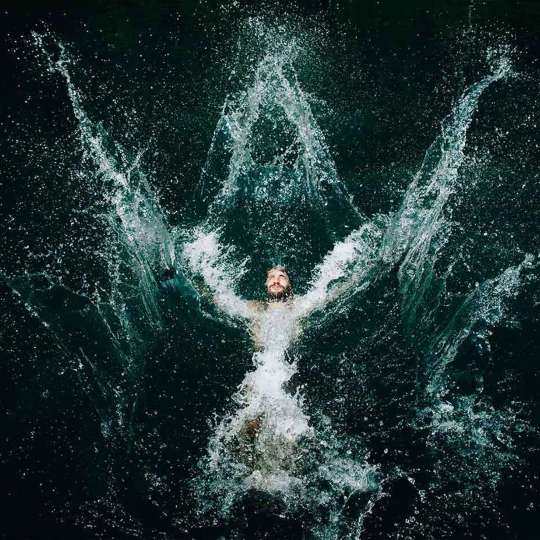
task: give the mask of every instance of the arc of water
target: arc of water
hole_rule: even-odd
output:
[[[346,188],[338,179],[338,175],[323,136],[313,114],[308,98],[300,86],[292,62],[293,55],[288,51],[277,53],[267,53],[259,63],[255,71],[252,85],[234,100],[230,99],[226,101],[214,133],[206,164],[201,175],[200,192],[204,191],[206,179],[210,168],[209,164],[221,134],[227,134],[230,139],[230,148],[231,152],[227,175],[212,205],[217,208],[227,204],[238,190],[238,179],[254,166],[251,145],[252,134],[257,121],[263,113],[265,107],[270,105],[279,107],[283,112],[287,120],[296,129],[296,138],[303,150],[296,158],[294,168],[301,168],[304,174],[298,175],[303,186],[298,186],[314,204],[322,205],[321,186],[331,186],[342,201],[352,207]],[[284,155],[291,150],[285,148]],[[291,73],[292,77],[287,76],[286,71]],[[354,209],[355,214],[359,214],[358,210]]]
[[[89,318],[102,333],[103,343],[69,351],[73,357],[71,363],[90,398],[95,399],[89,382],[92,378],[101,395],[95,407],[102,419],[103,436],[123,437],[129,432],[132,416],[139,393],[144,362],[142,356],[146,347],[145,336],[152,334],[162,326],[162,313],[158,302],[159,288],[155,273],[167,268],[174,268],[176,261],[174,241],[162,209],[141,167],[142,151],[129,163],[122,146],[116,145],[114,149],[120,156],[122,163],[107,149],[107,135],[104,129],[90,119],[83,106],[83,96],[73,80],[70,67],[74,62],[65,46],[50,34],[34,33],[33,38],[36,46],[46,58],[49,72],[60,76],[65,83],[74,116],[76,120],[83,157],[84,172],[89,172],[100,180],[100,190],[111,207],[105,218],[111,234],[107,247],[112,252],[108,254],[110,289],[108,293],[96,294],[92,300],[85,297],[85,308],[76,313],[85,321]],[[47,318],[50,300],[46,295],[34,309]],[[30,286],[30,293],[22,292],[30,303],[33,295],[32,284],[26,276],[19,280]],[[51,329],[56,335],[61,332],[64,321],[55,319]],[[59,288],[69,293],[71,298],[79,298],[77,294],[56,283],[50,283],[48,288]],[[88,367],[84,373],[82,365]],[[67,351],[67,345],[61,349]]]
[[[129,260],[127,267],[137,276],[138,290],[149,323],[154,326],[158,326],[162,323],[157,299],[157,283],[155,279],[156,268],[174,268],[176,261],[174,241],[159,203],[140,167],[141,152],[139,152],[131,164],[123,172],[121,166],[106,149],[102,127],[93,123],[84,110],[82,95],[74,83],[68,68],[72,60],[65,47],[61,42],[55,42],[55,46],[59,48],[59,57],[54,59],[45,42],[47,36],[34,32],[32,35],[37,46],[47,58],[49,70],[60,75],[64,79],[74,115],[77,120],[83,157],[96,167],[103,184],[108,190],[108,196],[114,210],[109,216],[109,223]],[[113,304],[123,305],[123,300],[117,290],[113,288]],[[111,269],[110,275],[119,275],[119,268]],[[118,312],[119,319],[125,322],[125,318]],[[126,154],[120,147],[120,154]]]
[[[492,74],[488,75],[465,90],[453,111],[443,122],[441,133],[427,151],[423,163],[406,192],[403,202],[386,233],[383,243],[382,256],[386,263],[392,265],[401,259],[399,270],[399,276],[402,298],[402,313],[407,324],[412,325],[416,320],[419,307],[424,302],[434,278],[433,265],[442,242],[440,235],[446,223],[443,212],[450,196],[455,190],[458,178],[458,171],[463,161],[467,132],[481,96],[490,85],[513,74],[510,59],[503,57],[497,63]]]
[[[519,265],[510,267],[494,278],[484,281],[468,295],[446,325],[432,341],[427,355],[428,361],[427,369],[429,381],[427,387],[427,394],[432,397],[439,396],[444,392],[445,372],[449,364],[453,362],[457,355],[459,348],[466,338],[470,336],[474,328],[481,323],[492,327],[502,320],[506,311],[505,301],[516,295],[521,283],[521,277],[524,270],[531,267],[533,263],[533,256],[528,254]]]

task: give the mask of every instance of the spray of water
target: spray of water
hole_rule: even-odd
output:
[[[217,179],[211,177],[216,144],[223,136],[231,152],[227,173],[221,184],[221,188],[212,204],[214,211],[220,213],[224,208],[233,204],[233,198],[245,184],[255,183],[260,178],[258,173],[263,160],[275,167],[278,175],[284,175],[284,169],[289,168],[292,176],[290,183],[273,196],[287,203],[300,194],[322,209],[327,191],[336,190],[344,205],[348,200],[346,189],[340,181],[322,133],[312,113],[308,97],[299,85],[293,65],[298,52],[298,46],[294,42],[286,45],[280,50],[269,51],[258,64],[251,85],[246,91],[228,99],[225,103],[215,131],[207,162],[201,177],[200,189],[203,194],[209,189],[208,184]],[[263,121],[269,122],[280,135],[289,135],[287,146],[277,144],[276,148],[267,149],[268,141],[259,141],[257,131]],[[271,198],[264,184],[258,183],[251,187],[257,197],[267,201]],[[260,155],[266,149],[265,157]],[[281,132],[286,125],[286,133]]]
[[[78,375],[100,414],[103,435],[108,439],[123,438],[129,434],[144,367],[143,355],[150,335],[162,327],[162,317],[158,301],[159,289],[156,277],[162,269],[174,267],[175,259],[174,242],[159,204],[140,166],[141,152],[131,162],[122,146],[114,145],[109,151],[106,142],[109,138],[103,127],[92,122],[83,107],[83,97],[73,81],[70,70],[74,62],[66,47],[49,34],[32,33],[36,48],[46,59],[49,72],[63,79],[77,124],[80,145],[83,152],[80,175],[94,188],[90,191],[102,194],[107,210],[103,218],[107,233],[103,240],[103,256],[107,263],[107,282],[96,288],[91,296],[70,290],[44,274],[21,277],[9,280],[12,287],[57,336],[64,335],[67,322],[52,309],[58,296],[62,297],[64,308],[73,312],[72,317],[78,317],[82,329],[86,325],[100,329],[101,344],[86,343],[83,335],[84,350],[79,343],[67,345],[67,338],[57,340],[68,357],[74,359],[70,364]]]
[[[360,537],[364,517],[381,494],[381,474],[367,462],[365,450],[340,439],[327,421],[308,413],[301,391],[292,391],[291,380],[299,369],[294,347],[313,312],[333,314],[398,265],[402,317],[409,336],[427,335],[418,348],[425,357],[426,387],[421,389],[430,407],[432,442],[441,433],[471,432],[483,448],[492,448],[485,430],[493,426],[492,436],[503,438],[499,424],[464,399],[458,411],[445,397],[448,371],[462,343],[481,325],[493,326],[503,318],[505,301],[518,290],[521,271],[531,263],[530,258],[485,282],[468,295],[442,329],[428,333],[445,282],[433,270],[449,226],[445,210],[458,185],[468,129],[483,93],[493,84],[513,74],[507,57],[495,59],[492,73],[466,89],[447,118],[406,193],[399,212],[389,218],[378,216],[368,221],[353,208],[311,110],[308,97],[298,83],[293,63],[297,50],[295,45],[270,51],[259,61],[248,89],[225,102],[201,178],[200,197],[210,203],[207,223],[181,235],[189,239],[177,255],[174,237],[141,166],[141,152],[132,161],[118,144],[111,148],[104,127],[92,122],[83,107],[83,97],[70,76],[73,62],[65,47],[57,42],[58,54],[52,54],[49,35],[33,34],[36,45],[47,58],[49,71],[65,80],[83,151],[83,166],[91,182],[99,182],[108,204],[109,291],[96,299],[87,299],[114,346],[120,374],[115,380],[81,348],[74,369],[92,374],[108,408],[100,406],[105,435],[109,424],[129,425],[126,402],[133,404],[142,373],[145,334],[162,327],[157,275],[164,268],[181,268],[204,283],[198,291],[218,307],[223,323],[244,326],[253,339],[252,367],[235,392],[229,410],[215,421],[206,454],[200,461],[194,486],[202,514],[228,518],[247,495],[260,492],[272,496],[277,513],[307,512],[315,522],[315,534],[323,538]],[[328,224],[335,219],[332,208],[342,208],[353,218],[354,231],[336,240],[335,228],[324,229],[334,243],[311,271],[305,293],[280,302],[249,301],[241,297],[239,283],[257,257],[264,259],[274,249],[304,254],[298,243],[316,234],[301,220],[288,228],[287,221],[295,222],[292,207],[300,202],[316,212]],[[244,248],[252,256],[238,259],[237,250],[227,246],[226,220],[242,207],[249,217],[261,211],[263,227],[257,230],[252,221]],[[29,287],[13,286],[41,317],[45,308],[31,296],[38,290],[31,282]],[[352,520],[345,516],[351,499],[364,496],[362,508]],[[277,147],[258,135],[279,132]],[[219,160],[227,154],[226,167]],[[42,318],[50,326],[48,314]]]
[[[33,33],[35,44],[47,59],[49,72],[60,75],[64,79],[74,115],[77,120],[81,147],[83,151],[83,166],[90,181],[98,182],[111,209],[106,217],[110,227],[112,239],[109,249],[116,255],[109,258],[111,265],[109,272],[112,282],[109,303],[114,307],[115,313],[125,326],[126,335],[130,334],[132,326],[126,317],[126,299],[135,295],[141,300],[148,323],[157,328],[160,324],[160,313],[156,302],[157,294],[156,271],[161,268],[173,268],[175,263],[174,242],[159,204],[140,166],[141,151],[130,161],[125,150],[116,143],[112,152],[107,150],[106,140],[110,139],[102,126],[91,121],[83,107],[83,97],[73,82],[69,69],[73,61],[62,42],[53,42],[53,46],[58,48],[57,59],[47,45],[52,36]],[[121,161],[115,158],[114,154],[118,155]]]
[[[363,239],[360,231],[336,246],[315,270],[311,289],[306,295],[286,301],[266,304],[245,301],[234,291],[234,281],[240,270],[230,263],[228,250],[219,245],[217,232],[205,233],[198,231],[193,241],[185,246],[184,252],[193,272],[203,276],[221,310],[230,317],[244,320],[258,349],[253,356],[253,370],[247,374],[233,398],[234,411],[217,423],[208,448],[208,455],[200,463],[201,475],[196,485],[204,509],[217,511],[225,518],[243,496],[253,490],[278,496],[289,511],[298,510],[299,506],[320,504],[322,499],[311,496],[310,491],[319,478],[329,479],[335,500],[355,492],[367,493],[377,491],[374,470],[369,466],[340,455],[338,441],[328,428],[324,434],[315,429],[303,409],[302,395],[288,392],[287,386],[297,369],[296,357],[288,350],[301,333],[302,319],[316,309],[321,309],[338,292],[337,283],[351,273],[354,261],[358,259]],[[308,467],[306,457],[313,447],[318,448],[319,462],[314,470]]]
[[[471,334],[474,328],[479,326],[492,327],[497,325],[503,318],[505,314],[505,302],[510,298],[516,295],[519,289],[523,269],[530,267],[533,260],[532,255],[527,255],[523,262],[517,266],[508,268],[500,275],[479,285],[468,295],[441,332],[431,341],[429,350],[427,354],[428,360],[427,366],[429,383],[426,390],[429,396],[440,396],[445,391],[444,376],[447,368],[455,358],[461,345]]]
[[[193,271],[200,273],[222,301],[221,308],[230,315],[247,320],[262,349],[253,356],[254,370],[247,375],[234,398],[236,411],[219,422],[209,446],[209,457],[201,462],[204,472],[203,491],[207,499],[217,495],[220,510],[225,516],[240,496],[251,488],[279,495],[292,507],[294,502],[309,499],[301,489],[311,482],[302,470],[305,461],[297,458],[312,440],[322,440],[303,411],[301,396],[288,394],[285,387],[297,369],[295,359],[288,354],[289,347],[301,335],[302,319],[334,302],[340,305],[369,286],[399,263],[398,275],[402,300],[401,310],[405,326],[413,336],[420,329],[427,330],[444,286],[443,280],[437,278],[434,267],[449,226],[445,212],[449,198],[458,186],[459,170],[464,158],[467,132],[483,92],[492,84],[512,75],[510,60],[504,56],[495,59],[492,73],[466,89],[442,127],[441,134],[429,149],[421,167],[407,191],[401,208],[388,222],[379,217],[355,230],[333,248],[316,268],[306,294],[279,308],[250,312],[249,304],[234,293],[234,277],[227,274],[215,232],[196,239],[187,248]],[[425,337],[426,395],[431,407],[433,441],[447,424],[439,413],[452,407],[438,400],[446,371],[461,345],[478,321],[494,326],[502,317],[504,300],[518,289],[521,264],[486,282],[468,296],[445,328],[438,335]],[[221,208],[232,205],[244,175],[256,177],[249,141],[253,126],[266,100],[272,99],[285,109],[301,102],[301,90],[284,82],[283,60],[267,55],[256,70],[255,83],[245,94],[233,113],[224,113],[221,119],[231,134],[233,151],[228,176],[214,202]],[[317,129],[305,129],[305,120],[315,122],[304,114],[286,114],[302,134],[301,143],[308,155],[317,155],[327,166],[316,171],[328,171],[333,184],[338,185],[335,169],[319,141]],[[477,408],[476,413],[455,416],[452,423],[471,421],[455,429],[468,430],[476,442],[492,440],[484,431],[491,429],[494,438],[501,432],[501,420]],[[313,181],[313,161],[297,159],[294,165],[305,183],[296,182],[293,187],[314,200],[321,201],[321,184]],[[321,458],[316,475],[338,466],[334,460]],[[274,196],[261,186],[256,196],[268,202]],[[285,190],[275,196],[289,198],[292,194]],[[345,482],[349,487],[355,483],[353,474]],[[283,101],[282,95],[298,98]]]
[[[422,324],[418,319],[429,317],[429,311],[425,314],[426,306],[434,305],[428,295],[437,295],[434,289],[440,289],[441,283],[437,281],[434,271],[434,264],[448,234],[449,223],[445,213],[448,209],[447,202],[458,186],[459,170],[463,162],[468,130],[482,94],[494,83],[505,79],[512,75],[512,65],[508,56],[493,57],[493,72],[466,89],[451,113],[443,122],[441,132],[427,152],[421,167],[407,190],[402,204],[385,236],[383,251],[385,262],[393,264],[400,260],[399,276],[402,299],[402,316],[407,327],[412,330],[416,324]]]

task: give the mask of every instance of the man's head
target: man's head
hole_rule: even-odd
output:
[[[285,268],[281,266],[276,266],[269,269],[268,271],[265,285],[268,296],[271,300],[285,300],[291,295],[292,291],[291,281]]]

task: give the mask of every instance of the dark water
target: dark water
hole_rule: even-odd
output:
[[[337,3],[255,7],[242,4],[138,2],[47,8],[17,4],[1,15],[4,33],[2,183],[2,479],[3,538],[537,538],[539,496],[539,267],[538,108],[540,10],[534,2],[449,3]],[[278,262],[290,268],[296,296],[313,311],[301,321],[299,337],[288,336],[297,323],[284,320],[263,342],[266,352],[256,354],[245,323],[224,313],[241,309],[239,297],[263,299],[264,270]],[[241,451],[242,425],[253,413],[264,420],[252,459]],[[245,374],[268,392],[260,402],[245,390]],[[210,288],[226,299],[220,308],[213,305]],[[162,281],[166,269],[176,268],[177,280]]]

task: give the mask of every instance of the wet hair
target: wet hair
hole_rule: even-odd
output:
[[[270,266],[267,270],[267,274],[272,270],[278,270],[283,272],[287,274],[287,276],[289,276],[289,272],[287,268],[285,266],[277,264],[279,265]]]

